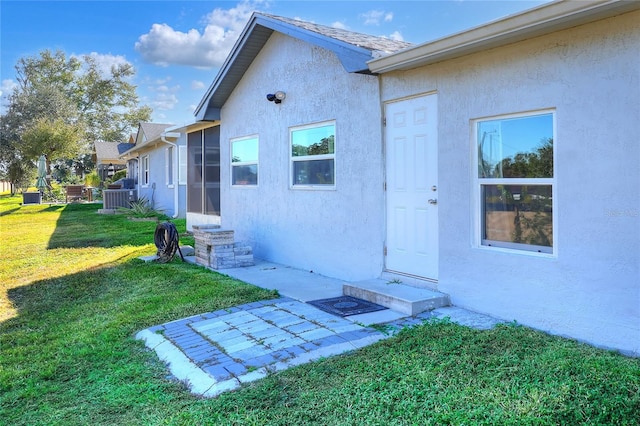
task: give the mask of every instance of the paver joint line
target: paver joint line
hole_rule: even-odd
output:
[[[278,371],[314,360],[355,350],[393,336],[404,328],[418,326],[431,318],[442,317],[456,311],[445,308],[411,317],[405,317],[388,322],[382,331],[357,324],[344,318],[331,315],[303,302],[286,297],[278,299],[259,301],[190,317],[151,327],[138,333],[135,338],[142,340],[166,362],[176,377],[189,383],[192,392],[208,397],[213,397],[251,381],[265,377],[269,371]],[[460,322],[490,324],[500,322],[477,316],[463,312]]]

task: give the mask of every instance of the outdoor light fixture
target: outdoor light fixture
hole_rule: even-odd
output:
[[[284,100],[286,96],[285,92],[281,91],[277,91],[273,94],[267,94],[266,97],[268,101],[273,102],[277,104],[279,104]]]

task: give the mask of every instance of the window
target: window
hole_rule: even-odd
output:
[[[235,186],[255,186],[258,182],[258,136],[240,138],[231,140],[231,184]]]
[[[179,157],[178,180],[179,185],[187,185],[187,146],[181,144],[178,151]]]
[[[141,160],[142,164],[141,169],[141,185],[144,186],[148,186],[149,184],[149,156],[143,156]]]
[[[476,178],[477,204],[480,215],[479,225],[480,245],[545,253],[553,253],[554,241],[554,210],[553,206],[554,184],[554,112],[542,112],[542,113],[514,115],[475,121],[475,146],[477,170]]]
[[[335,188],[335,122],[325,122],[317,124],[292,128],[290,130],[291,164],[292,187],[313,188]]]
[[[166,149],[165,154],[166,176],[166,185],[172,187],[174,184],[174,148],[175,147],[171,146]]]

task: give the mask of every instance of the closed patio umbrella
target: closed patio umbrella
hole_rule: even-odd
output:
[[[37,177],[36,186],[42,194],[48,186],[46,179],[46,173],[47,175],[46,166],[46,159],[44,155],[40,155],[38,162],[38,173]]]

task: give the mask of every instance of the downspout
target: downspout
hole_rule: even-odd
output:
[[[181,133],[171,132],[165,132],[160,135],[161,141],[175,148],[173,158],[174,165],[173,169],[174,179],[174,213],[172,218],[176,219],[179,215],[179,180],[178,171],[179,163],[178,161],[179,151],[177,143],[170,142],[166,138],[168,137],[178,139]]]

